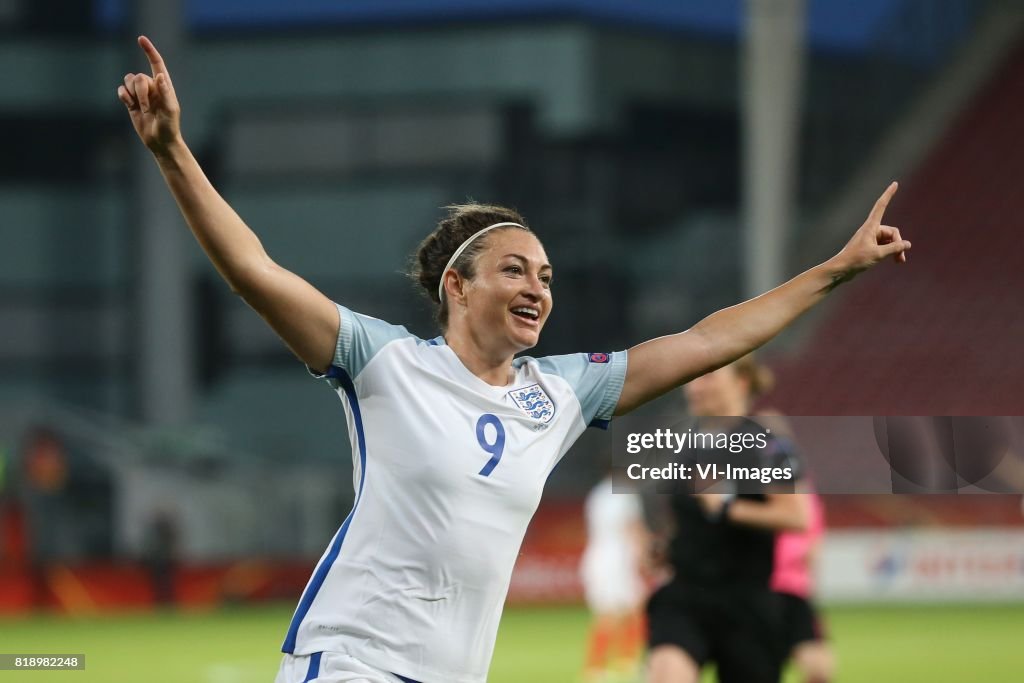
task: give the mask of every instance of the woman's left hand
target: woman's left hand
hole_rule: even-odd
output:
[[[892,197],[898,189],[898,184],[894,181],[887,188],[876,202],[867,219],[843,248],[832,260],[843,281],[847,280],[891,255],[897,263],[906,263],[906,251],[911,248],[911,242],[902,238],[898,228],[882,224],[884,213]]]

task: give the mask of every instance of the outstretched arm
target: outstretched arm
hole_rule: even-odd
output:
[[[889,256],[903,263],[911,242],[901,239],[899,229],[881,224],[886,207],[898,187],[894,181],[878,199],[868,218],[842,250],[827,262],[809,270],[763,295],[712,314],[684,332],[651,340],[629,349],[627,373],[615,414],[622,415],[650,400],[701,375],[728,364],[761,346],[840,285]]]
[[[128,73],[117,92],[118,97],[126,106],[136,132],[153,155],[167,184],[191,230],[213,264],[230,287],[258,312],[301,360],[316,370],[326,370],[332,362],[339,326],[338,310],[329,299],[303,279],[272,262],[257,237],[212,186],[184,141],[180,129],[180,108],[169,73],[159,53],[147,38],[141,36],[138,41],[150,63],[152,75]]]

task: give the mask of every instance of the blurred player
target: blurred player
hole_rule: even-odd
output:
[[[582,557],[580,570],[586,602],[593,616],[583,679],[588,682],[622,680],[636,675],[645,635],[642,607],[647,595],[643,571],[648,538],[640,500],[636,494],[613,492],[610,474],[591,490],[586,499],[584,509],[587,534],[587,544]]]
[[[834,655],[825,634],[822,618],[813,603],[814,585],[813,569],[825,528],[824,506],[816,492],[799,493],[808,502],[808,525],[805,532],[783,531],[776,535],[773,571],[770,582],[771,589],[782,596],[784,646],[793,664],[806,683],[827,683],[833,679],[835,667]]]
[[[356,496],[353,509],[328,546],[302,596],[286,635],[278,683],[310,681],[473,683],[485,681],[515,558],[550,471],[589,424],[599,425],[760,346],[839,285],[888,256],[902,262],[910,244],[880,219],[897,186],[887,188],[860,229],[836,256],[762,296],[706,317],[690,330],[644,343],[625,352],[580,354],[534,359],[514,355],[536,345],[552,306],[552,270],[542,245],[516,211],[478,204],[453,208],[419,247],[414,276],[437,306],[442,335],[426,341],[399,327],[337,305],[303,279],[272,261],[255,235],[211,185],[180,134],[180,109],[167,67],[151,42],[140,36],[153,75],[128,73],[117,91],[140,138],[153,155],[192,232],[227,284],[254,308],[316,376],[326,379],[342,400],[352,443]],[[352,232],[387,230],[387,226],[355,225]]]
[[[774,683],[779,680],[788,649],[781,636],[784,627],[782,597],[773,592],[769,584],[774,565],[776,533],[786,530],[804,532],[810,522],[807,497],[767,489],[763,492],[724,494],[674,494],[669,498],[674,529],[667,556],[674,572],[672,580],[651,596],[648,606],[651,683],[696,683],[705,664],[714,663],[721,683]],[[748,415],[754,398],[768,388],[771,375],[748,355],[730,365],[691,381],[684,389],[689,409],[701,425],[713,425],[730,433],[751,431],[758,426],[737,416]],[[798,482],[803,470],[787,442],[772,435],[756,455],[766,467],[790,468]]]

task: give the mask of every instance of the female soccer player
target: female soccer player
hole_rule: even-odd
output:
[[[814,604],[815,583],[814,568],[825,530],[824,505],[816,492],[808,491],[801,494],[808,502],[807,528],[803,531],[784,531],[776,535],[773,571],[770,582],[771,589],[781,597],[784,641],[784,650],[805,683],[828,683],[833,680],[836,666],[834,653],[826,636],[822,618]]]
[[[614,492],[610,473],[588,493],[584,506],[587,540],[580,564],[580,574],[586,603],[592,615],[584,673],[584,683],[596,683],[636,677],[644,642],[644,623],[643,608],[647,595],[645,572],[647,550],[649,543],[641,500],[638,494]]]
[[[477,683],[485,680],[514,559],[549,472],[589,423],[600,424],[760,346],[838,285],[890,255],[901,261],[910,245],[895,228],[881,225],[882,213],[897,187],[893,183],[878,200],[869,218],[838,255],[761,297],[711,315],[688,331],[646,342],[625,352],[580,354],[538,359],[513,356],[535,345],[552,308],[552,270],[541,243],[513,210],[475,205],[454,208],[419,248],[417,277],[437,305],[443,335],[424,341],[397,327],[336,305],[304,280],[273,262],[255,235],[213,188],[181,137],[179,105],[168,70],[151,41],[139,37],[153,75],[128,73],[117,91],[143,144],[150,150],[195,237],[230,287],[261,315],[298,357],[341,395],[353,444],[356,485],[355,505],[317,565],[288,629],[278,682],[331,681]]]
[[[827,683],[831,670],[827,645],[817,637],[811,603],[794,596],[786,597],[772,589],[772,578],[779,570],[779,534],[789,531],[789,546],[811,530],[813,512],[809,495],[778,492],[769,487],[731,495],[678,493],[670,498],[673,531],[668,554],[674,577],[652,596],[648,604],[650,659],[650,683],[697,683],[702,666],[714,661],[721,683],[777,683],[786,657],[799,655],[798,665],[817,683]],[[691,381],[683,388],[690,412],[701,423],[717,424],[720,431],[745,432],[758,426],[739,417],[749,414],[753,400],[770,387],[770,373],[749,355]],[[776,437],[777,428],[769,436],[768,446],[755,455],[763,466],[789,468],[800,482],[803,468],[787,442]],[[791,593],[798,576],[809,582],[809,576],[790,566],[779,586]],[[802,584],[796,594],[806,596],[807,587]],[[801,490],[788,483],[784,490]],[[819,649],[809,649],[812,640]]]

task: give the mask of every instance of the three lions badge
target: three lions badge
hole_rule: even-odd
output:
[[[555,406],[538,383],[529,386],[513,390],[508,393],[517,406],[529,416],[543,423],[549,422],[554,417]]]

